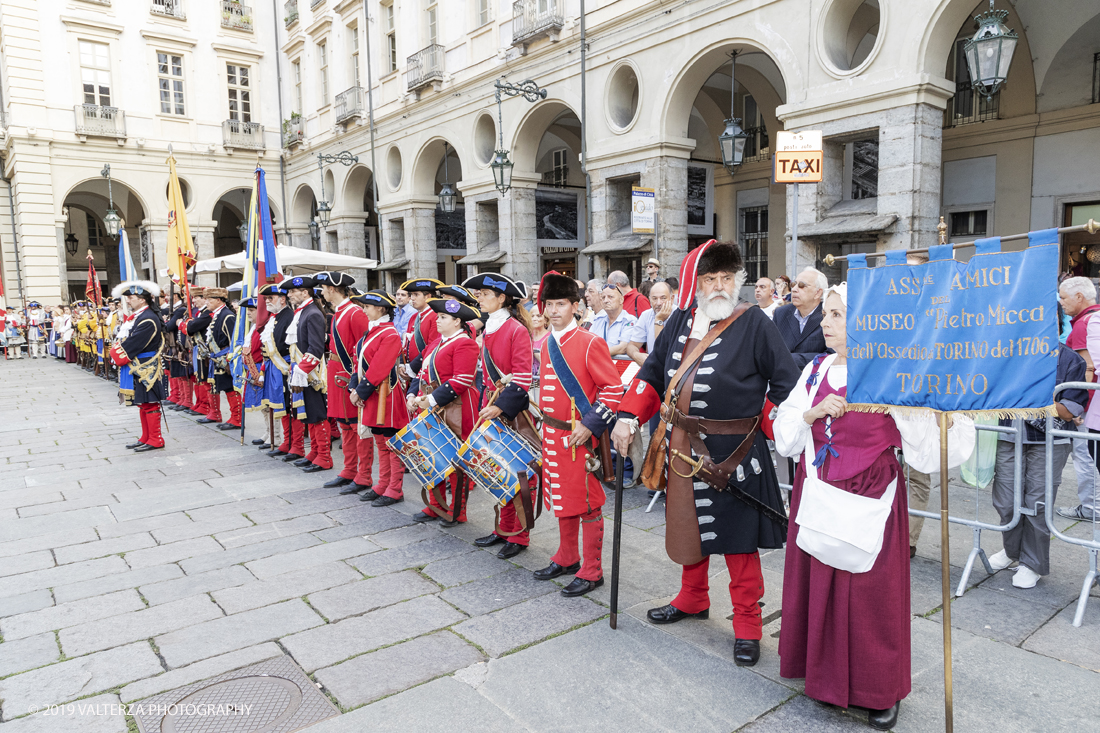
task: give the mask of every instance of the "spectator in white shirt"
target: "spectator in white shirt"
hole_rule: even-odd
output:
[[[774,285],[773,281],[766,277],[762,277],[756,281],[754,293],[757,304],[770,319],[773,315],[780,302],[773,299]]]
[[[606,284],[600,294],[603,311],[596,316],[591,323],[590,332],[605,340],[612,356],[624,355],[629,345],[632,331],[637,319],[633,316],[623,311],[623,295],[615,285]]]
[[[644,312],[639,316],[630,336],[630,343],[627,348],[626,353],[639,365],[643,364],[648,353],[652,351],[656,339],[663,327],[666,319],[671,315],[674,307],[674,302],[671,296],[671,290],[665,282],[658,282],[653,284],[648,295],[652,308]]]
[[[583,322],[590,325],[599,314],[603,311],[603,307],[600,296],[602,290],[604,286],[604,282],[599,279],[593,279],[588,281],[587,287],[585,289],[585,300],[588,307],[588,311]]]

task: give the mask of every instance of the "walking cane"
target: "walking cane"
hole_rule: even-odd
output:
[[[619,454],[616,458],[615,493],[616,502],[614,516],[613,548],[610,605],[610,626],[613,630],[617,629],[618,601],[619,567],[622,520],[622,506],[625,457]]]
[[[271,450],[277,450],[274,438],[275,433],[274,412],[273,408],[269,408],[268,412],[269,418],[269,434],[270,436],[269,441]]]

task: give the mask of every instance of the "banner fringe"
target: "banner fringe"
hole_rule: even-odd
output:
[[[924,414],[939,414],[945,412],[976,418],[981,417],[993,417],[999,419],[1038,419],[1057,415],[1055,405],[1039,408],[1008,408],[1004,409],[943,411],[925,407],[871,404],[863,403],[847,403],[846,411],[883,414],[890,413],[901,416],[906,416]]]

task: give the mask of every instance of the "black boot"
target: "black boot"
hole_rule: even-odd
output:
[[[868,709],[868,723],[874,728],[880,730],[890,730],[896,726],[900,708],[900,701],[889,708],[882,710]]]
[[[734,652],[734,658],[736,666],[754,666],[759,659],[760,649],[760,644],[758,640],[739,639],[735,641]]]

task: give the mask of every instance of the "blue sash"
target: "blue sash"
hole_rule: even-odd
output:
[[[264,382],[262,390],[262,406],[270,408],[275,418],[282,418],[286,413],[286,405],[284,397],[284,376],[268,358],[264,365]]]
[[[134,393],[134,382],[129,363],[119,367],[119,389],[126,397],[132,397]],[[143,359],[152,357],[156,355],[157,351],[148,351],[137,355],[136,359]]]
[[[583,389],[565,358],[558,341],[551,335],[547,340],[548,355],[552,366],[564,390],[575,402],[582,418],[594,407],[588,399]]]

